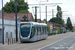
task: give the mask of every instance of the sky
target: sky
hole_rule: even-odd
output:
[[[52,17],[52,9],[54,9],[54,17],[56,17],[56,12],[57,14],[56,8],[57,10],[57,5],[58,5],[61,7],[63,14],[62,15],[64,16],[62,16],[65,22],[66,22],[68,17],[70,17],[71,20],[73,25],[75,24],[75,0],[48,0],[48,3],[47,0],[26,0],[24,1],[29,3],[27,4],[40,4],[38,3],[42,4],[46,3],[45,4],[47,3],[51,5],[42,5],[41,6],[41,12],[44,12],[42,13],[41,14],[41,18],[42,20],[46,18],[45,16],[46,16],[45,10],[46,12],[45,7],[46,6],[47,6],[47,13],[48,11],[47,16],[47,21],[49,21]],[[35,16],[35,9],[33,8],[31,8],[37,6],[38,7],[37,10],[37,18],[40,19],[40,15],[39,10],[40,9],[39,5],[29,5],[29,9],[30,7],[29,11],[33,14],[34,18],[35,18],[34,14]],[[4,5],[7,3],[5,2],[10,2],[10,0],[3,0]],[[0,0],[0,10],[2,7],[2,0]],[[53,3],[59,3],[56,5],[57,4],[50,4]],[[59,4],[60,3],[62,4]]]

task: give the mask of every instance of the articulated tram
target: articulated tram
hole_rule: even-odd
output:
[[[23,42],[28,42],[26,41],[32,42],[37,41],[42,39],[46,39],[48,35],[47,32],[47,24],[43,23],[33,22],[21,22],[20,25],[20,41]]]

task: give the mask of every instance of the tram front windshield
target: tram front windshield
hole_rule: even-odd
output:
[[[21,24],[20,28],[21,32],[21,36],[24,37],[28,37],[28,36],[30,32],[30,24]]]

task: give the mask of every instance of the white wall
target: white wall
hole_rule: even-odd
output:
[[[8,36],[10,39],[11,36],[10,35],[12,31],[12,38],[15,38],[16,35],[15,30],[16,32],[15,25],[15,20],[8,19],[4,19],[4,27],[5,25],[4,34],[4,40],[6,43],[6,32],[8,32]],[[2,28],[2,24],[1,26],[2,22],[1,17],[0,19],[0,28]],[[19,24],[19,21],[18,22]],[[19,32],[18,31],[18,33],[19,33]]]

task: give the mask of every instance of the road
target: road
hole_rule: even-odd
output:
[[[70,46],[74,43],[72,43],[72,40],[74,40],[74,39],[72,39],[75,36],[75,32],[68,32],[68,33],[58,34],[58,35],[52,35],[52,36],[50,36],[45,40],[38,41],[33,43],[15,43],[15,44],[10,44],[10,45],[7,45],[7,43],[4,44],[4,45],[0,44],[0,50],[43,50],[44,49],[45,50],[47,48],[47,46],[49,46],[50,45],[50,48],[54,48],[55,46],[59,47],[59,46],[62,47],[62,46],[68,46],[68,45],[66,45],[68,40],[68,41],[69,44],[71,42],[71,45]],[[54,45],[54,44],[58,43],[57,45]],[[75,41],[73,41],[73,42],[75,42]],[[53,45],[52,47],[51,45]],[[60,42],[60,43],[57,42]],[[65,47],[68,48],[68,47]],[[61,43],[63,43],[61,44]],[[60,44],[58,45],[58,44]],[[63,44],[65,44],[63,45]],[[66,39],[67,39],[67,40]],[[69,39],[70,39],[70,40]],[[65,40],[66,40],[66,41]],[[62,42],[63,41],[63,42]],[[50,50],[50,49],[49,50]]]
[[[72,36],[71,36],[62,40],[58,42],[53,44],[41,49],[42,50],[70,50],[68,49],[73,47],[71,47],[75,42],[75,35],[74,35]]]

